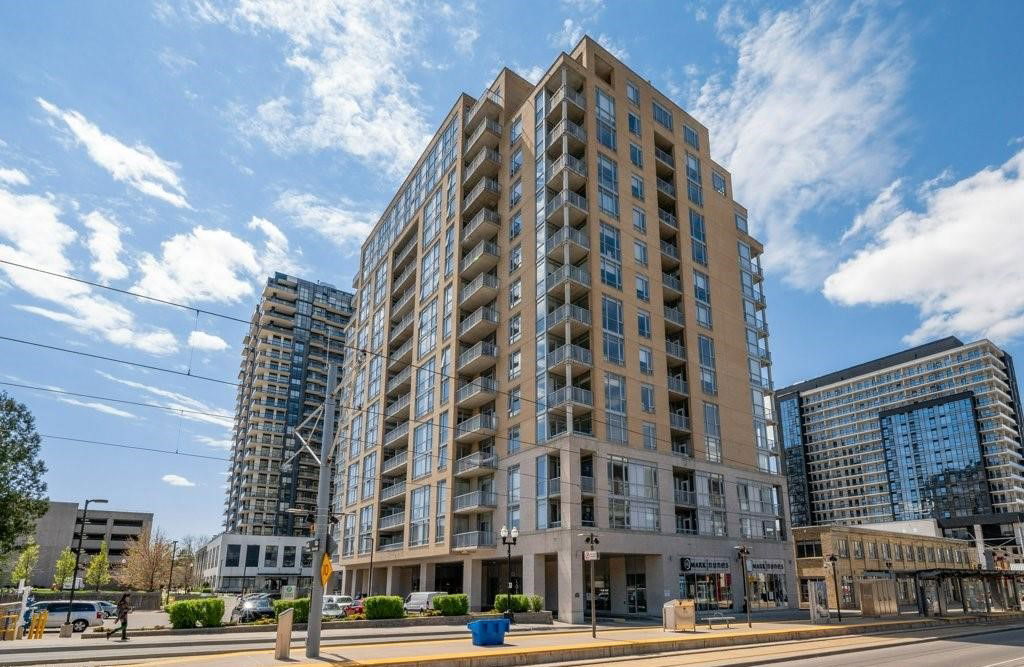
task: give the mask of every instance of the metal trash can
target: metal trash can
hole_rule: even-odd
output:
[[[676,599],[665,603],[663,606],[663,631],[696,631],[696,614],[695,601],[691,600]]]

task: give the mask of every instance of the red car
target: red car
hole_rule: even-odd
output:
[[[350,616],[356,614],[363,614],[364,612],[363,599],[353,600],[352,604],[345,609],[345,615]]]

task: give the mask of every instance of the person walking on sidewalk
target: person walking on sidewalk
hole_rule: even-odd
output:
[[[131,610],[130,605],[130,597],[128,593],[124,593],[116,605],[116,620],[120,625],[112,628],[106,632],[106,638],[109,639],[111,635],[115,633],[119,630],[121,631],[121,641],[127,641],[128,614]]]

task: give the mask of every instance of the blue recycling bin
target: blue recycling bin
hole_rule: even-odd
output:
[[[482,619],[470,622],[466,625],[471,631],[473,645],[480,646],[495,646],[504,644],[504,636],[510,627],[510,621],[506,618],[496,618],[494,619]]]

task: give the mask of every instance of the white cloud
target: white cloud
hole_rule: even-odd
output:
[[[563,48],[567,52],[576,46],[587,32],[585,25],[588,21],[586,17],[578,22],[570,18],[563,20],[561,31],[548,36],[553,45]],[[595,41],[615,57],[625,61],[630,57],[626,49],[605,33],[601,33],[596,36],[591,35]]]
[[[174,74],[179,74],[188,69],[197,65],[195,61],[169,47],[166,47],[159,52],[158,57],[159,61],[170,71]]]
[[[103,282],[126,278],[128,274],[128,267],[120,260],[119,256],[123,248],[120,236],[122,229],[119,223],[94,210],[82,218],[84,223],[91,233],[86,244],[94,260],[90,266]]]
[[[11,168],[0,168],[0,183],[5,183],[11,185],[29,185],[29,180],[25,173],[17,169]]]
[[[197,330],[190,333],[188,340],[188,344],[192,347],[198,350],[211,351],[222,351],[227,349],[231,346],[225,340],[218,336]]]
[[[123,378],[101,371],[97,371],[98,375],[110,381],[145,392],[160,399],[159,403],[173,410],[189,410],[195,412],[183,412],[179,413],[183,419],[229,428],[233,427],[233,413],[210,406],[196,399],[181,393]]]
[[[904,210],[901,205],[894,216],[878,225],[870,244],[841,265],[825,282],[824,295],[841,305],[906,303],[919,309],[920,326],[904,338],[907,343],[914,344],[947,334],[1007,341],[1024,335],[1024,267],[1019,254],[1024,245],[1024,228],[1019,219],[1024,206],[1024,149],[1000,166],[987,168],[948,186],[935,184],[923,194],[923,210]]]
[[[512,69],[520,74],[524,78],[532,84],[536,85],[547,71],[547,68],[539,65],[535,65],[528,67],[524,67],[517,64]]]
[[[164,474],[161,479],[164,482],[172,486],[183,487],[194,487],[196,484],[184,477],[176,474]]]
[[[291,250],[287,236],[277,226],[268,220],[254,216],[246,227],[262,232],[266,238],[260,256],[260,262],[263,267],[264,272],[280,271],[288,273],[298,273],[300,269],[300,263],[298,259],[302,254],[300,249]]]
[[[92,401],[84,401],[64,396],[56,396],[57,400],[64,403],[94,410],[106,414],[123,418],[138,419],[137,415],[130,412],[119,409],[104,403]]]
[[[177,350],[177,342],[173,334],[164,329],[138,326],[130,310],[95,293],[86,285],[6,265],[0,265],[11,283],[32,297],[51,303],[53,307],[30,304],[13,304],[16,308],[71,326],[82,332],[100,335],[109,342],[156,354],[168,354]],[[19,195],[0,188],[0,258],[20,264],[62,274],[75,274],[74,266],[66,254],[68,247],[79,239],[77,233],[60,220],[61,210],[55,199],[31,194]]]
[[[603,10],[605,5],[605,0],[561,0],[560,3],[565,9],[586,13],[597,13]]]
[[[161,159],[150,147],[140,143],[131,148],[114,137],[105,133],[75,110],[63,110],[39,97],[36,101],[47,114],[62,121],[78,142],[85,147],[92,160],[108,171],[115,180],[125,183],[142,193],[164,201],[179,208],[191,208],[186,199],[186,194],[177,171],[178,164]]]
[[[902,200],[899,190],[902,181],[898,178],[881,191],[874,201],[856,216],[851,226],[843,235],[841,241],[845,241],[865,231],[874,231],[898,215],[902,210]]]
[[[233,445],[231,439],[219,439],[201,435],[199,436],[195,436],[196,441],[200,442],[200,443],[210,447],[225,450],[231,450]]]
[[[342,199],[336,204],[328,203],[312,194],[293,191],[286,191],[280,195],[275,203],[276,208],[289,216],[293,223],[297,226],[313,230],[341,246],[358,246],[367,236],[378,218],[378,213],[347,199]]]
[[[753,23],[728,4],[717,19],[720,37],[737,50],[737,71],[728,81],[721,73],[706,80],[692,109],[695,116],[709,126],[714,152],[736,176],[736,199],[748,207],[754,232],[765,237],[768,268],[781,270],[791,284],[816,287],[834,264],[834,253],[805,222],[813,210],[875,192],[892,180],[892,173],[902,160],[893,136],[900,126],[900,103],[909,67],[907,39],[899,21],[880,16],[873,3],[858,3],[848,7],[837,2],[809,3],[784,11],[765,10]]]

